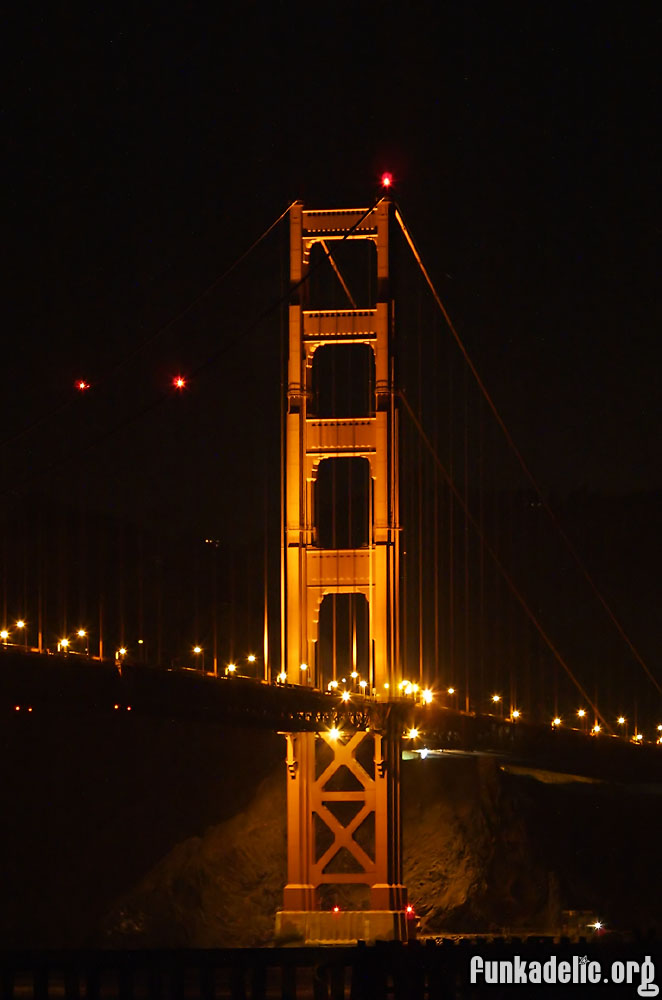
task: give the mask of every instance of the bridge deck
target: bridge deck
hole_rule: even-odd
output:
[[[414,752],[424,749],[493,755],[513,763],[620,782],[662,782],[662,747],[649,744],[637,745],[615,736],[589,736],[578,730],[466,713],[433,704],[421,707],[405,699],[386,703],[354,695],[347,705],[334,695],[303,687],[271,685],[242,677],[215,677],[188,670],[167,670],[126,664],[120,673],[114,664],[73,655],[59,656],[4,650],[0,656],[0,713],[22,713],[36,720],[41,712],[69,714],[131,712],[135,715],[196,719],[208,723],[229,723],[282,731],[318,731],[336,726],[343,731],[369,728],[380,729],[391,723],[401,727],[404,735],[412,728],[419,730],[418,738],[402,742]]]

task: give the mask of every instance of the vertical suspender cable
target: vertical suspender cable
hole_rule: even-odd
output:
[[[269,477],[265,474],[264,501],[264,537],[263,560],[263,680],[268,683],[271,679],[269,656],[269,641],[268,628],[269,624],[268,611],[268,570],[269,566],[268,553],[268,541],[269,537],[268,524],[268,487]]]
[[[494,547],[490,545],[486,538],[482,538],[486,549],[504,581],[528,618],[537,630],[540,636],[589,706],[593,708],[607,730],[611,731],[605,719],[599,713],[592,700],[537,619],[529,605],[507,572]],[[463,508],[467,506],[452,478],[439,459],[429,438],[424,430],[404,392],[400,391],[399,396],[415,429],[422,437],[428,450],[454,497]],[[468,518],[474,530],[479,531],[478,521],[467,507]]]
[[[448,582],[449,586],[448,597],[448,616],[449,665],[451,678],[455,678],[455,622],[454,579],[455,575],[454,556],[454,496],[449,491],[448,516]],[[452,362],[449,355],[448,378],[448,439],[449,449],[448,466],[450,478],[453,482],[454,470],[453,412],[453,381]],[[468,711],[468,698],[465,690],[465,707]]]
[[[482,539],[484,531],[484,442],[483,403],[482,396],[478,396],[479,417],[479,466],[478,487],[479,509],[479,523],[481,538],[479,542],[479,605],[478,624],[479,646],[479,691],[484,695],[485,687],[485,555],[485,549]]]
[[[285,339],[286,335],[285,308],[280,309],[280,367],[281,379],[279,399],[280,433],[280,589],[280,666],[279,674],[287,671],[286,630],[286,567],[285,562],[287,555],[286,549],[285,470],[286,408],[285,402],[286,396],[286,360]],[[285,265],[284,240],[280,255],[281,269],[281,281],[282,301],[286,303],[285,286],[286,276]]]
[[[433,539],[433,602],[434,624],[434,676],[437,683],[439,678],[439,548],[439,479],[437,471],[433,468],[433,523],[432,527]],[[438,339],[435,335],[433,339],[433,373],[437,373],[439,364],[438,351]],[[433,412],[435,416],[434,427],[434,445],[438,450],[439,442],[438,422],[439,418],[438,407],[434,407]]]
[[[467,507],[469,493],[468,481],[468,389],[467,369],[465,365],[464,370],[464,493],[465,500],[464,521],[464,648],[465,670],[465,701],[468,712],[470,703],[470,668],[469,625],[469,539],[468,505]]]
[[[423,540],[423,445],[419,436],[418,445],[418,536],[417,552],[418,572],[418,632],[419,684],[423,686],[424,677],[423,656],[423,624],[424,620],[423,607],[423,561],[424,557]],[[422,423],[423,401],[422,354],[422,319],[421,312],[422,304],[421,297],[419,292],[418,344],[418,376],[419,418]]]

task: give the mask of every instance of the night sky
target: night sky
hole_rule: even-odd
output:
[[[658,19],[647,18],[643,4],[623,9],[590,2],[509,6],[455,3],[428,4],[245,5],[229,14],[195,3],[124,18],[109,8],[50,11],[8,26],[10,79],[1,102],[6,180],[5,303],[0,419],[6,504],[37,492],[59,500],[75,487],[93,509],[198,537],[251,539],[262,531],[264,506],[278,503],[270,465],[278,447],[280,312],[258,319],[282,294],[287,232],[282,226],[230,277],[205,291],[296,198],[313,208],[371,205],[382,169],[394,172],[396,198],[465,344],[542,488],[564,498],[575,490],[617,496],[662,489],[658,445],[660,360],[657,240],[659,236]],[[192,378],[185,394],[174,393],[169,380],[179,372]],[[79,377],[93,385],[85,395],[73,389]]]

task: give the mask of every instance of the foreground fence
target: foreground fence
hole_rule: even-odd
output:
[[[370,946],[199,950],[153,951],[48,951],[0,952],[0,986],[3,1000],[161,1000],[336,1000],[462,1000],[469,997],[527,998],[536,993],[539,977],[542,998],[589,991],[597,997],[656,996],[655,984],[662,985],[662,947],[652,940],[624,944],[611,940],[571,943],[538,938],[522,940],[481,939],[435,942],[387,943]],[[472,959],[476,974],[471,982]],[[523,986],[522,968],[528,978]]]

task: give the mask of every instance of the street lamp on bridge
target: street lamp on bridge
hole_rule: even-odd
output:
[[[27,625],[24,619],[18,619],[15,624],[16,628],[23,631],[24,645],[25,649],[28,650],[27,629]]]

